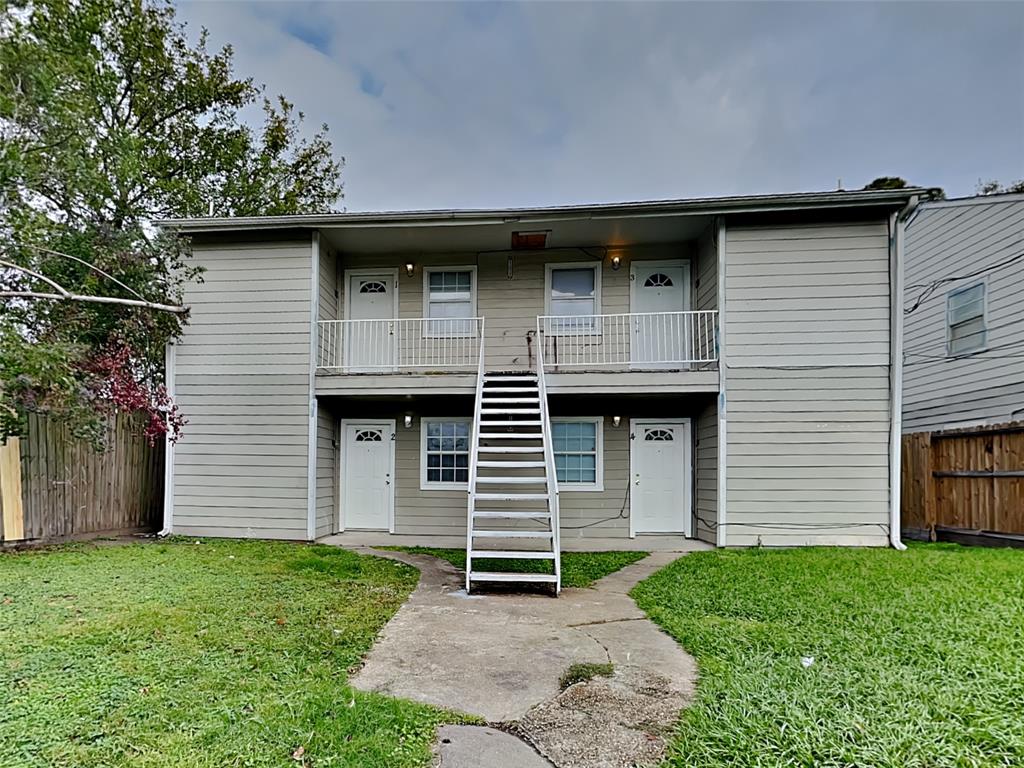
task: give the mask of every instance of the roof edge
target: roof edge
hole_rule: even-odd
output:
[[[915,187],[906,189],[842,191],[721,197],[504,209],[455,209],[371,212],[301,214],[272,216],[175,218],[155,220],[157,226],[186,233],[254,229],[273,229],[289,227],[364,227],[373,226],[386,227],[524,223],[528,224],[559,219],[600,219],[628,217],[745,213],[762,211],[862,207],[903,207],[914,197],[931,198],[932,189]]]

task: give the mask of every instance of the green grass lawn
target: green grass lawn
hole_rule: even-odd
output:
[[[582,588],[588,587],[595,581],[647,556],[647,552],[614,551],[616,552],[561,552],[562,586]],[[485,570],[495,572],[550,573],[552,568],[550,561],[507,559],[509,560],[487,560]],[[461,570],[465,570],[466,555],[465,549],[418,547],[381,547],[387,549],[434,556],[448,561]]]
[[[701,674],[696,704],[685,712],[671,749],[671,766],[893,766],[906,767],[1024,765],[1024,550],[967,549],[953,545],[912,545],[909,551],[818,549],[779,551],[707,552],[688,555],[639,584],[632,593],[640,606],[698,659]],[[815,658],[805,669],[801,657]]]
[[[418,572],[411,567],[330,547],[261,542],[177,541],[167,543],[120,546],[77,545],[50,551],[0,554],[0,766],[104,767],[213,766],[410,766],[427,764],[436,723],[456,717],[421,705],[353,691],[346,684],[347,672],[369,648],[377,632],[417,584]]]

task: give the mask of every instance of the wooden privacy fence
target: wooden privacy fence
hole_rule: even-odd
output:
[[[932,539],[936,539],[936,529],[956,529],[1011,534],[1024,534],[1024,421],[975,428],[917,433],[902,436],[902,528],[912,532],[927,532]]]
[[[162,517],[163,497],[164,446],[162,441],[152,447],[134,428],[132,415],[119,415],[110,420],[108,451],[98,453],[88,444],[71,436],[63,425],[34,414],[29,416],[28,433],[23,439],[13,438],[0,447],[0,542],[33,541],[57,541],[101,533],[124,533],[158,529]]]

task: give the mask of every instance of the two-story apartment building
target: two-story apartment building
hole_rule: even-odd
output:
[[[691,537],[718,545],[898,545],[900,265],[902,219],[922,189],[757,196],[529,209],[363,213],[164,222],[191,236],[205,279],[188,290],[191,324],[168,358],[173,393],[189,421],[185,437],[169,452],[166,528],[178,533],[313,540],[341,531],[370,530],[400,542],[464,539],[480,561],[524,548],[556,562],[561,543],[570,538]]]

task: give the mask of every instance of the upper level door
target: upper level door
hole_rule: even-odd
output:
[[[633,367],[650,368],[678,368],[683,366],[689,358],[692,334],[692,318],[685,313],[690,307],[690,285],[689,262],[682,260],[666,261],[640,261],[632,263],[630,278],[631,292],[632,332],[630,344],[630,360]]]
[[[394,321],[397,317],[396,273],[385,271],[379,273],[359,270],[346,272],[346,319],[358,322],[347,323],[344,342],[346,367],[350,370],[363,371],[388,370],[395,365],[397,348],[396,343],[397,325]]]

